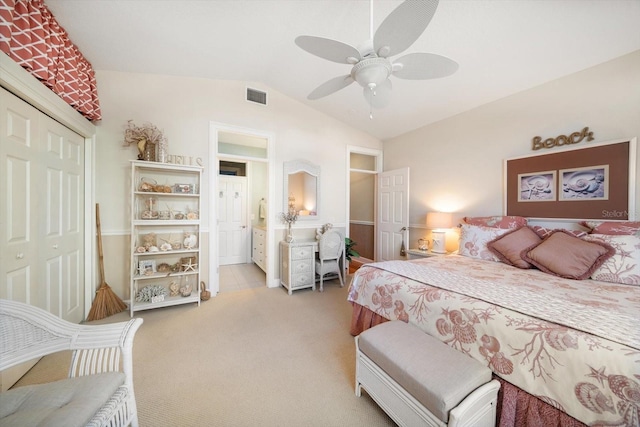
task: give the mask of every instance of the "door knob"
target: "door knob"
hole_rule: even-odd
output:
[[[16,255],[16,259],[22,259],[24,258],[24,254],[22,253],[17,253]]]
[[[53,249],[58,249],[59,245],[58,244],[54,244],[53,246],[52,244]]]

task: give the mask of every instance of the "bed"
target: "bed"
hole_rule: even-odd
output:
[[[502,383],[498,410],[499,425],[601,425],[640,426],[640,286],[589,279],[577,280],[557,276],[541,270],[518,268],[498,260],[450,254],[410,261],[389,261],[364,265],[353,275],[348,298],[353,306],[351,333],[355,335],[372,326],[391,319],[399,319],[416,325],[427,333],[488,366]],[[638,245],[632,255],[637,256],[640,249]]]

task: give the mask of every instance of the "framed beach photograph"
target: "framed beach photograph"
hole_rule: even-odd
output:
[[[153,274],[157,272],[156,265],[156,261],[154,260],[141,260],[143,261],[139,261],[139,274],[142,275],[149,275]]]
[[[563,169],[559,171],[561,179],[561,187],[559,193],[559,200],[568,201],[609,200],[609,165],[599,165],[577,168],[567,169]]]
[[[557,184],[556,179],[556,171],[544,171],[542,172],[537,172],[521,174],[518,175],[518,179],[520,190],[518,194],[518,202],[547,201],[555,201]]]
[[[635,219],[636,169],[636,138],[589,144],[574,148],[558,150],[512,158],[504,160],[504,215],[521,216],[534,219],[587,220],[631,220]]]

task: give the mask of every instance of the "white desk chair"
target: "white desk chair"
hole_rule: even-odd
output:
[[[344,245],[344,237],[338,230],[329,230],[322,234],[318,243],[318,258],[316,261],[316,272],[320,278],[320,283],[319,290],[323,292],[323,276],[330,273],[337,273],[343,288],[344,284],[340,264],[339,262],[343,255]]]

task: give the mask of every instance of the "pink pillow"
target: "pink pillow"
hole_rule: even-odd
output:
[[[606,243],[599,241],[591,242],[577,238],[564,230],[557,230],[541,242],[523,250],[521,256],[523,260],[532,264],[542,271],[547,273],[566,278],[582,280],[587,278],[610,257],[615,253],[615,249]]]
[[[485,217],[464,217],[463,219],[466,224],[478,226],[507,229],[511,229],[521,227],[527,225],[527,218],[518,216],[487,216]]]
[[[522,269],[528,269],[534,267],[520,257],[523,250],[543,241],[529,226],[524,226],[509,232],[495,239],[487,244],[488,249],[496,255],[501,262]]]
[[[612,246],[615,250],[615,254],[594,271],[591,276],[592,279],[609,282],[633,285],[640,285],[640,236],[626,235],[616,235],[590,234],[584,239],[590,241],[602,241]]]
[[[620,221],[616,222],[610,221],[584,221],[580,224],[592,230],[589,232],[592,234],[621,235],[635,235],[640,236],[640,221]]]
[[[560,229],[551,229],[540,226],[532,226],[533,231],[541,238],[543,239],[549,236],[555,231]],[[578,230],[564,230],[577,238],[582,238],[588,235],[588,233],[584,231]]]

